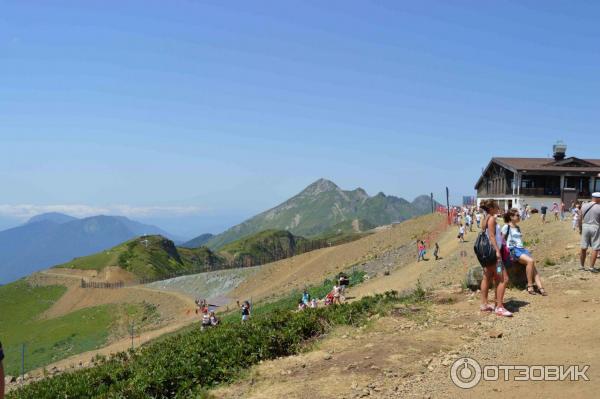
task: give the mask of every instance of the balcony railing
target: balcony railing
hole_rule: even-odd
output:
[[[546,188],[542,187],[540,188],[521,188],[519,194],[521,196],[548,197],[561,197],[561,190],[558,188]],[[513,195],[513,189],[508,189],[503,192],[489,192],[486,190],[479,190],[478,195],[479,197],[500,195],[505,196],[509,196]],[[590,190],[583,190],[578,193],[578,197],[582,198],[586,198],[591,196]],[[517,194],[517,189],[514,192],[515,197]]]

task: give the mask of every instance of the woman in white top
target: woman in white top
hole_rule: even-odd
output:
[[[481,284],[481,302],[480,311],[494,311],[498,316],[511,317],[512,313],[505,309],[503,301],[508,279],[508,274],[502,263],[501,249],[503,241],[499,225],[497,223],[496,218],[499,211],[499,205],[493,200],[489,199],[481,202],[480,207],[487,213],[482,228],[486,233],[491,244],[496,252],[496,261],[488,265],[483,265],[483,278]],[[488,294],[489,286],[496,279],[495,296],[496,307],[493,306],[488,303]]]
[[[535,296],[534,279],[538,290],[541,295],[545,296],[547,295],[542,285],[542,282],[535,266],[535,262],[530,252],[524,247],[521,230],[518,224],[520,220],[520,215],[518,210],[513,208],[508,211],[504,216],[505,224],[502,229],[502,233],[510,251],[510,259],[526,266],[527,286],[527,292]]]

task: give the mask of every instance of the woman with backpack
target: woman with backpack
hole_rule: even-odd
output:
[[[501,230],[496,220],[497,215],[500,211],[498,204],[493,200],[489,199],[481,202],[480,207],[485,211],[486,215],[482,227],[482,232],[486,237],[493,250],[492,256],[487,257],[482,261],[479,253],[477,254],[483,268],[483,276],[480,288],[481,290],[481,303],[480,310],[486,312],[495,312],[496,316],[511,317],[513,314],[505,308],[503,303],[506,286],[508,279],[508,274],[502,262],[502,253],[503,239]],[[496,281],[495,294],[495,307],[488,303],[488,296],[489,286],[494,280]],[[477,244],[481,241],[478,239],[476,243],[476,252],[478,251]]]
[[[510,261],[515,261],[526,266],[527,286],[527,292],[532,295],[536,295],[535,286],[542,296],[548,296],[542,285],[540,276],[535,266],[535,262],[530,253],[524,246],[521,231],[518,225],[520,219],[519,210],[512,208],[504,216],[505,224],[502,229],[502,234],[510,252]]]

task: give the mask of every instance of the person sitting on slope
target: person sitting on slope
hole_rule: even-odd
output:
[[[542,284],[541,278],[535,266],[535,262],[530,252],[524,246],[521,230],[518,224],[520,221],[520,214],[518,209],[513,208],[504,214],[504,220],[506,224],[502,228],[502,234],[510,251],[510,260],[515,261],[526,266],[527,286],[527,293],[535,295],[534,280],[538,291],[543,296],[547,296]]]
[[[209,311],[203,311],[202,315],[201,324],[201,330],[204,330],[210,327],[211,325],[210,316],[208,312]]]

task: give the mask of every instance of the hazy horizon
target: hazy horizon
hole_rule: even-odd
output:
[[[93,206],[77,204],[55,205],[35,205],[31,204],[11,205],[0,205],[0,231],[16,227],[25,223],[32,217],[47,213],[59,213],[78,218],[84,218],[102,215],[111,216],[124,216],[136,221],[157,226],[165,230],[180,239],[190,239],[205,233],[217,234],[257,214],[276,206],[300,192],[305,186],[278,202],[264,209],[257,210],[253,213],[244,213],[236,210],[226,211],[222,214],[217,214],[210,210],[198,210],[198,215],[193,207],[132,207],[119,205],[115,206]],[[339,187],[343,190],[349,191],[362,187]],[[410,202],[417,197],[402,197]],[[198,231],[197,226],[204,226],[206,230]],[[385,193],[387,195],[401,197],[403,196]],[[371,196],[377,194],[367,192]],[[426,192],[419,195],[428,195]]]

